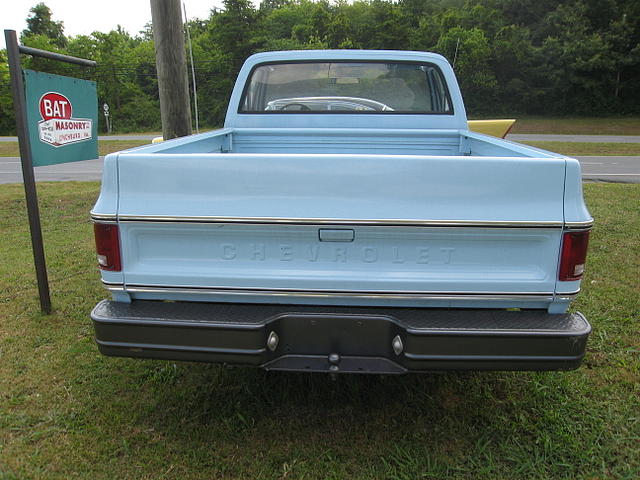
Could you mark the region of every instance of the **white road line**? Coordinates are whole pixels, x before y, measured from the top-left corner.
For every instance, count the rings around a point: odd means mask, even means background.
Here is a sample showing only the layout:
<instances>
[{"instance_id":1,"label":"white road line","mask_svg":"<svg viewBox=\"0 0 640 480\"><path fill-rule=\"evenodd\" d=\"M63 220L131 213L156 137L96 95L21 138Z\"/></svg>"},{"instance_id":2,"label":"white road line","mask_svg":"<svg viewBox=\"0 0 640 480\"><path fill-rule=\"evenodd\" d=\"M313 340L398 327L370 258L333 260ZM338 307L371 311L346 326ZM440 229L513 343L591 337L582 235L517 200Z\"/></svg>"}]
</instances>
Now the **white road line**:
<instances>
[{"instance_id":1,"label":"white road line","mask_svg":"<svg viewBox=\"0 0 640 480\"><path fill-rule=\"evenodd\" d=\"M592 175L611 176L640 176L640 172L639 174L628 174L622 173L624 174L608 173L583 173L583 176L587 175L594 176Z\"/></svg>"}]
</instances>

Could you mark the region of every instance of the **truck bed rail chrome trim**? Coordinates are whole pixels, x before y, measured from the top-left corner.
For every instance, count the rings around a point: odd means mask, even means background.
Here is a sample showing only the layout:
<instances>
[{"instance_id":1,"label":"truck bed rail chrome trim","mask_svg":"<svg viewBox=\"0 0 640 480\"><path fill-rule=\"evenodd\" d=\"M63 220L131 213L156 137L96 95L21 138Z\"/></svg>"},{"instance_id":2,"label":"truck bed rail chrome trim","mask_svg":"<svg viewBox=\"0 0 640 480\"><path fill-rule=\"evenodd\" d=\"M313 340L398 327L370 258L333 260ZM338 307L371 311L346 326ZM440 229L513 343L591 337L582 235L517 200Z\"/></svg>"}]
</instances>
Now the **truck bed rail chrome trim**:
<instances>
[{"instance_id":1,"label":"truck bed rail chrome trim","mask_svg":"<svg viewBox=\"0 0 640 480\"><path fill-rule=\"evenodd\" d=\"M119 214L117 218L122 222L186 223L228 223L253 224L340 225L387 226L451 227L506 228L560 228L565 224L561 221L505 221L483 220L441 220L419 219L354 219L318 218L251 217L209 216L164 216Z\"/></svg>"},{"instance_id":2,"label":"truck bed rail chrome trim","mask_svg":"<svg viewBox=\"0 0 640 480\"><path fill-rule=\"evenodd\" d=\"M316 224L339 225L390 226L422 226L445 227L526 228L557 228L563 226L567 230L585 230L593 227L594 220L570 222L552 221L504 221L482 220L452 220L386 219L345 219L311 218L257 217L198 216L163 216L91 214L91 220L95 222L114 222L118 220L126 222L173 223L231 223L254 224Z\"/></svg>"}]
</instances>

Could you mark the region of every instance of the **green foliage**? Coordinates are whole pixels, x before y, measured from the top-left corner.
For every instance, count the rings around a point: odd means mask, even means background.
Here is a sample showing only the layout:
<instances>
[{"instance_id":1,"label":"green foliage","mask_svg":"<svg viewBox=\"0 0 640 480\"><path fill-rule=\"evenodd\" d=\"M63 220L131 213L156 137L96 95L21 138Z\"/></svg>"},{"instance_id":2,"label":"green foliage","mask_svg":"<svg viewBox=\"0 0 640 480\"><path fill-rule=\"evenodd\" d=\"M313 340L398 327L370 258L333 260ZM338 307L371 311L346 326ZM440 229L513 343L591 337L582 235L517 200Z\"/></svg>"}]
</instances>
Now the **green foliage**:
<instances>
[{"instance_id":1,"label":"green foliage","mask_svg":"<svg viewBox=\"0 0 640 480\"><path fill-rule=\"evenodd\" d=\"M421 50L442 53L454 65L469 114L473 116L506 115L615 115L640 113L640 3L635 0L450 0L353 0L263 0L257 8L248 0L225 0L223 9L213 9L208 18L192 20L188 25L192 36L201 125L212 127L222 125L227 104L238 70L247 56L258 51L337 48ZM108 102L116 132L159 128L159 106L153 41L150 27L133 36L118 27L108 33L64 37L62 22L52 20L51 10L42 3L32 8L27 30L22 33L23 44L97 60L98 67L91 71L40 59L25 58L25 67L56 73L95 79L98 83L99 102ZM0 66L0 135L13 132L13 117L6 66Z\"/></svg>"},{"instance_id":2,"label":"green foliage","mask_svg":"<svg viewBox=\"0 0 640 480\"><path fill-rule=\"evenodd\" d=\"M494 102L496 97L497 81L490 67L491 49L484 32L478 28L466 30L460 27L454 27L439 38L434 50L452 60L461 88L467 97L466 108L470 111L476 111L484 113L490 113L490 107Z\"/></svg>"},{"instance_id":3,"label":"green foliage","mask_svg":"<svg viewBox=\"0 0 640 480\"><path fill-rule=\"evenodd\" d=\"M42 1L30 9L30 14L26 20L27 24L27 28L22 32L21 39L24 43L25 39L33 35L42 35L52 40L55 45L59 47L66 47L67 40L64 34L64 29L63 22L52 20L52 12Z\"/></svg>"},{"instance_id":4,"label":"green foliage","mask_svg":"<svg viewBox=\"0 0 640 480\"><path fill-rule=\"evenodd\" d=\"M15 135L15 121L9 72L5 50L0 50L0 133Z\"/></svg>"}]
</instances>

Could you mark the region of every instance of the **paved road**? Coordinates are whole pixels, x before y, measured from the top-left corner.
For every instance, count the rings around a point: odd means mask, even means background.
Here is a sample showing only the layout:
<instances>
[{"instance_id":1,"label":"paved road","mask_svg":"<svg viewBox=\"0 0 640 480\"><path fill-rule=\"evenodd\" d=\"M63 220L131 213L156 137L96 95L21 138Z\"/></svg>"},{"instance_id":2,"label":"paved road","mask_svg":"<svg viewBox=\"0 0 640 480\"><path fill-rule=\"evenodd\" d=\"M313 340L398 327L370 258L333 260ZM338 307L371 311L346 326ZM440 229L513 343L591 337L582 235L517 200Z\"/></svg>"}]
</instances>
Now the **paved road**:
<instances>
[{"instance_id":1,"label":"paved road","mask_svg":"<svg viewBox=\"0 0 640 480\"><path fill-rule=\"evenodd\" d=\"M636 156L582 156L576 158L580 161L584 180L595 181L631 183L640 183L640 157Z\"/></svg>"},{"instance_id":2,"label":"paved road","mask_svg":"<svg viewBox=\"0 0 640 480\"><path fill-rule=\"evenodd\" d=\"M56 165L40 167L35 168L36 181L64 181L75 180L79 181L100 180L102 173L102 164L104 156L99 159L67 163ZM19 157L0 157L0 184L5 183L18 183L22 182L22 173Z\"/></svg>"},{"instance_id":3,"label":"paved road","mask_svg":"<svg viewBox=\"0 0 640 480\"><path fill-rule=\"evenodd\" d=\"M640 157L636 156L584 156L578 157L582 166L584 180L595 181L633 183L640 183ZM103 156L100 159L69 163L44 167L36 167L36 181L60 181L73 180L84 181L101 179ZM20 161L19 157L0 157L0 183L18 183L22 181Z\"/></svg>"},{"instance_id":4,"label":"paved road","mask_svg":"<svg viewBox=\"0 0 640 480\"><path fill-rule=\"evenodd\" d=\"M563 135L541 134L507 134L507 140L518 141L547 141L570 142L607 143L640 143L640 136L600 135Z\"/></svg>"},{"instance_id":5,"label":"paved road","mask_svg":"<svg viewBox=\"0 0 640 480\"><path fill-rule=\"evenodd\" d=\"M161 136L161 134L144 134L142 135L120 135L102 136L98 136L99 140L148 140L150 143L152 139L156 137ZM13 136L0 136L0 142L16 142L18 141L17 137Z\"/></svg>"}]
</instances>

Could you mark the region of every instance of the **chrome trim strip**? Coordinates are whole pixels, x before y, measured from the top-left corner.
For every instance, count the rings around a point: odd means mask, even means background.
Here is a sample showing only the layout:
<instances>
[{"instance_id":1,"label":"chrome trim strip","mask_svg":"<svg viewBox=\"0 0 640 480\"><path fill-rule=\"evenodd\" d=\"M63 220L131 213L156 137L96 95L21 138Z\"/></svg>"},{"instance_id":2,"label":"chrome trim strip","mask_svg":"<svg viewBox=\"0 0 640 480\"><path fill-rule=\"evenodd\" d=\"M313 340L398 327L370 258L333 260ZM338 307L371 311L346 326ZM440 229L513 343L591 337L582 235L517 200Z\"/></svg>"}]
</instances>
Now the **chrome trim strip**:
<instances>
[{"instance_id":1,"label":"chrome trim strip","mask_svg":"<svg viewBox=\"0 0 640 480\"><path fill-rule=\"evenodd\" d=\"M90 216L91 220L95 223L95 222L104 223L113 223L117 222L117 215L105 214L97 214L91 213Z\"/></svg>"},{"instance_id":2,"label":"chrome trim strip","mask_svg":"<svg viewBox=\"0 0 640 480\"><path fill-rule=\"evenodd\" d=\"M108 282L104 280L101 280L104 287L111 292L124 292L125 288L124 284L120 283L116 283Z\"/></svg>"},{"instance_id":3,"label":"chrome trim strip","mask_svg":"<svg viewBox=\"0 0 640 480\"><path fill-rule=\"evenodd\" d=\"M287 289L232 288L222 287L189 287L185 286L167 287L136 285L126 285L119 283L112 283L102 280L103 285L110 291L138 293L174 293L210 295L256 295L275 296L342 297L375 298L420 299L451 300L521 300L550 301L554 299L552 293L541 292L472 292L468 293L448 292L393 292L375 291L371 292L361 291L350 292L326 290L314 290L306 291ZM580 293L580 289L573 292L556 293L555 300L572 300Z\"/></svg>"},{"instance_id":4,"label":"chrome trim strip","mask_svg":"<svg viewBox=\"0 0 640 480\"><path fill-rule=\"evenodd\" d=\"M120 286L121 287L111 286L105 285L105 287L108 291L113 292L125 292L125 291L124 287Z\"/></svg>"},{"instance_id":5,"label":"chrome trim strip","mask_svg":"<svg viewBox=\"0 0 640 480\"><path fill-rule=\"evenodd\" d=\"M591 219L587 221L565 222L565 229L568 230L585 230L590 229L593 227L594 221L595 220Z\"/></svg>"},{"instance_id":6,"label":"chrome trim strip","mask_svg":"<svg viewBox=\"0 0 640 480\"><path fill-rule=\"evenodd\" d=\"M553 293L539 292L532 293L490 292L472 292L468 293L448 292L396 292L374 291L348 291L314 290L272 289L212 287L160 287L137 285L126 285L125 290L129 293L174 293L204 295L262 296L311 297L325 297L381 299L419 299L442 300L500 300L553 301Z\"/></svg>"},{"instance_id":7,"label":"chrome trim strip","mask_svg":"<svg viewBox=\"0 0 640 480\"><path fill-rule=\"evenodd\" d=\"M580 293L580 289L577 290L573 292L562 293L560 292L556 293L556 300L574 300L579 293Z\"/></svg>"},{"instance_id":8,"label":"chrome trim strip","mask_svg":"<svg viewBox=\"0 0 640 480\"><path fill-rule=\"evenodd\" d=\"M91 221L102 222L116 221L119 219L124 222L188 223L215 223L284 224L332 224L336 225L349 224L357 225L420 226L461 226L484 227L509 227L532 228L550 228L562 226L568 230L593 228L594 220L570 222L550 221L505 221L447 220L389 219L343 219L309 218L257 217L198 216L181 216L123 215L97 214L91 213Z\"/></svg>"},{"instance_id":9,"label":"chrome trim strip","mask_svg":"<svg viewBox=\"0 0 640 480\"><path fill-rule=\"evenodd\" d=\"M409 226L432 227L480 227L493 228L498 227L521 228L558 228L564 225L562 221L497 221L489 220L485 221L469 220L438 220L416 219L353 219L313 218L253 217L205 216L186 216L182 217L172 216L134 215L121 214L117 218L122 222L190 223L230 223L253 224L273 224L348 225L383 226Z\"/></svg>"}]
</instances>

